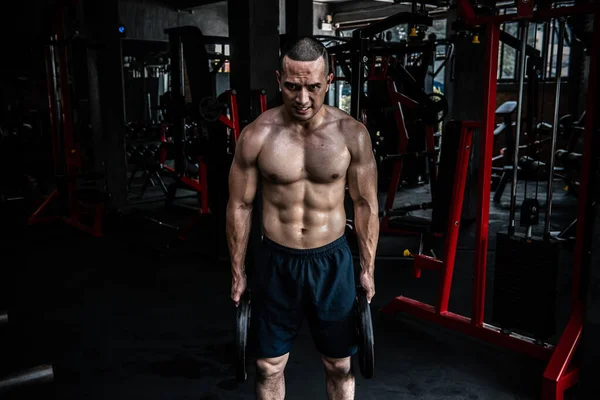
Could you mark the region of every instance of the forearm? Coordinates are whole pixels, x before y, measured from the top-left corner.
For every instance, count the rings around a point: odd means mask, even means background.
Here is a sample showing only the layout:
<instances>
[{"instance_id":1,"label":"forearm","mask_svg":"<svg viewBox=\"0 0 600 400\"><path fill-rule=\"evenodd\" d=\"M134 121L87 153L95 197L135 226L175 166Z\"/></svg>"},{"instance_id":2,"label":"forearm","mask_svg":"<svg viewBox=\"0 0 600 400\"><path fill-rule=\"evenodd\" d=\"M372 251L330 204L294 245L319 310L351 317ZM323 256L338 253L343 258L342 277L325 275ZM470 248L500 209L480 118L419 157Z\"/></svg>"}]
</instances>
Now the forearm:
<instances>
[{"instance_id":1,"label":"forearm","mask_svg":"<svg viewBox=\"0 0 600 400\"><path fill-rule=\"evenodd\" d=\"M379 234L379 227L378 206L376 202L364 200L355 203L354 210L354 225L358 243L360 259L360 264L363 271L373 273L377 246Z\"/></svg>"},{"instance_id":2,"label":"forearm","mask_svg":"<svg viewBox=\"0 0 600 400\"><path fill-rule=\"evenodd\" d=\"M243 276L245 269L245 261L251 228L252 214L252 204L249 205L241 203L229 202L227 207L226 222L226 230L228 246L231 260L232 273L234 277L238 277Z\"/></svg>"}]
</instances>

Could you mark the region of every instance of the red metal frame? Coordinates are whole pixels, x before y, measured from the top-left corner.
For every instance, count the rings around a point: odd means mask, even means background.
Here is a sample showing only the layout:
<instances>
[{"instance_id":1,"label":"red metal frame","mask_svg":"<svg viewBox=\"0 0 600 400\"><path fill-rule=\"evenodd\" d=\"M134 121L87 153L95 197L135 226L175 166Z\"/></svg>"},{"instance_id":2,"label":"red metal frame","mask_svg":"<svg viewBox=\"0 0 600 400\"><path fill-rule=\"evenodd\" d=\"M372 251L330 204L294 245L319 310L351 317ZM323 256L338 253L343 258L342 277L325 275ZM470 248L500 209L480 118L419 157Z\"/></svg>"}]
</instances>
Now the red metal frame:
<instances>
[{"instance_id":1,"label":"red metal frame","mask_svg":"<svg viewBox=\"0 0 600 400\"><path fill-rule=\"evenodd\" d=\"M227 90L225 93L228 95L230 103L231 116L229 117L223 114L220 115L219 120L225 125L231 129L233 134L234 139L234 143L237 144L238 139L241 132L240 130L238 108L237 99L237 95L235 90Z\"/></svg>"},{"instance_id":2,"label":"red metal frame","mask_svg":"<svg viewBox=\"0 0 600 400\"><path fill-rule=\"evenodd\" d=\"M489 221L490 189L493 148L493 137L496 102L496 91L500 26L503 22L524 19L537 19L541 20L580 13L595 13L593 44L600 42L600 28L599 5L591 3L551 9L545 8L535 9L533 0L519 8L516 14L501 16L480 17L476 16L468 0L457 0L459 12L468 26L485 25L487 30L485 46L485 67L487 82L484 92L484 111L482 119L481 151L479 181L479 211L477 217L477 228L475 244L472 317L468 318L447 311L452 276L453 257L455 253L462 200L462 192L458 186L463 184L466 165L461 163L460 179L454 191L454 199L461 200L452 205L453 220L449 224L450 230L445 245L445 259L442 264L435 258L420 255L414 259L415 275L419 276L421 268L426 267L442 271L442 277L437 308L400 295L380 311L386 313L405 312L420 318L434 322L467 335L548 361L542 382L542 400L564 400L564 391L577 383L579 375L579 367L571 363L581 337L583 322L585 289L582 282L582 265L588 263L591 235L591 219L586 219L591 207L591 197L588 192L592 154L592 133L597 124L595 111L598 82L595 73L588 75L587 112L584 141L584 148L590 150L584 152L581 170L581 187L578 200L578 221L577 230L574 262L571 316L556 346L536 344L533 339L519 335L502 333L499 328L484 323L484 309ZM598 45L591 48L591 72L598 69Z\"/></svg>"},{"instance_id":3,"label":"red metal frame","mask_svg":"<svg viewBox=\"0 0 600 400\"><path fill-rule=\"evenodd\" d=\"M422 269L438 270L441 274L441 283L438 295L437 308L434 313L440 315L446 315L450 293L460 224L460 219L467 177L467 172L471 150L472 138L472 131L480 126L474 122L462 122L456 165L455 183L453 187L452 200L448 217L448 231L445 237L444 254L442 259L419 254L414 256L413 271L416 278L420 277ZM397 311L420 312L434 309L402 296L395 298L381 312L393 314Z\"/></svg>"},{"instance_id":4,"label":"red metal frame","mask_svg":"<svg viewBox=\"0 0 600 400\"><path fill-rule=\"evenodd\" d=\"M589 193L590 177L590 170L592 162L592 150L598 150L593 148L593 129L598 126L597 120L596 105L598 90L597 73L589 73L588 78L588 83L585 126L584 131L584 149L590 151L584 151L581 169L578 203L578 221L574 254L571 316L552 357L543 375L543 399L563 400L564 396L564 391L576 383L579 376L579 368L571 364L572 358L580 341L583 327L583 320L586 288L582 288L582 265L589 263L589 252L591 248L592 228L592 219L585 217L591 214L591 206L593 193ZM591 46L590 65L589 71L598 71L598 46ZM594 31L592 43L600 43L600 14L596 12L594 18Z\"/></svg>"},{"instance_id":5,"label":"red metal frame","mask_svg":"<svg viewBox=\"0 0 600 400\"><path fill-rule=\"evenodd\" d=\"M76 2L64 2L56 6L55 23L56 36L50 39L57 43L48 45L45 49L47 86L50 117L50 126L52 138L52 148L55 171L61 169L59 153L63 152L66 171L66 190L55 189L27 220L29 225L52 222L59 220L73 227L97 237L102 236L102 227L104 208L103 202L88 204L82 203L77 197L77 186L76 182L82 163L78 144L73 135L73 121L71 103L68 62L67 36L65 30L65 16L66 8ZM65 216L54 215L48 216L42 216L55 201L68 201L69 215ZM84 224L81 219L81 212L82 208L90 209L93 217L92 227ZM59 90L57 90L55 77L56 59L52 50L56 50L58 56ZM60 95L61 109L55 108L57 95ZM63 149L58 148L59 134L63 143ZM57 115L61 116L57 121Z\"/></svg>"}]
</instances>

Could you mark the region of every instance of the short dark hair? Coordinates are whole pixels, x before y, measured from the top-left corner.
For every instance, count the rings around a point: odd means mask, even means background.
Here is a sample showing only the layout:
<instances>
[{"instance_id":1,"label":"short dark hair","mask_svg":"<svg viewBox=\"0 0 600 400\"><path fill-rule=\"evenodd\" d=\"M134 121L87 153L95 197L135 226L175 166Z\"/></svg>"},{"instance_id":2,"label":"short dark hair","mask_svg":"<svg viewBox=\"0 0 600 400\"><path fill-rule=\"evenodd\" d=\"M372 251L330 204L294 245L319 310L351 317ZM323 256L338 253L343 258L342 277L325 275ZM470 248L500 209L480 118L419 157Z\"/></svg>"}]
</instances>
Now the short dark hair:
<instances>
[{"instance_id":1,"label":"short dark hair","mask_svg":"<svg viewBox=\"0 0 600 400\"><path fill-rule=\"evenodd\" d=\"M283 60L286 56L290 59L296 61L314 61L322 57L324 62L325 75L329 75L329 55L327 49L321 42L314 38L309 36L304 36L287 45L285 49L281 53L279 64L280 71L283 72Z\"/></svg>"}]
</instances>

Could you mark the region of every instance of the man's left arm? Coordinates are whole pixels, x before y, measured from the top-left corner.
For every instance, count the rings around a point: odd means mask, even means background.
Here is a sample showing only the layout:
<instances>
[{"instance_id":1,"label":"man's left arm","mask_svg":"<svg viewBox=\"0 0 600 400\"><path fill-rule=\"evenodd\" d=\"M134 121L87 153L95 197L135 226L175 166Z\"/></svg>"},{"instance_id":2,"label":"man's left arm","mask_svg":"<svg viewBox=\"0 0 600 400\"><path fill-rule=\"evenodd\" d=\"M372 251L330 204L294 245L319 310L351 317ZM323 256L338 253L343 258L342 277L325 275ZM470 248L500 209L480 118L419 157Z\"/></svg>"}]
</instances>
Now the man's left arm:
<instances>
[{"instance_id":1,"label":"man's left arm","mask_svg":"<svg viewBox=\"0 0 600 400\"><path fill-rule=\"evenodd\" d=\"M353 127L356 131L351 134L352 139L349 147L351 154L351 160L348 171L348 184L349 192L354 204L354 226L358 241L361 270L360 278L361 284L365 290L369 303L375 294L374 280L375 258L379 235L379 225L377 187L377 167L372 148L370 135L362 123L356 122Z\"/></svg>"}]
</instances>

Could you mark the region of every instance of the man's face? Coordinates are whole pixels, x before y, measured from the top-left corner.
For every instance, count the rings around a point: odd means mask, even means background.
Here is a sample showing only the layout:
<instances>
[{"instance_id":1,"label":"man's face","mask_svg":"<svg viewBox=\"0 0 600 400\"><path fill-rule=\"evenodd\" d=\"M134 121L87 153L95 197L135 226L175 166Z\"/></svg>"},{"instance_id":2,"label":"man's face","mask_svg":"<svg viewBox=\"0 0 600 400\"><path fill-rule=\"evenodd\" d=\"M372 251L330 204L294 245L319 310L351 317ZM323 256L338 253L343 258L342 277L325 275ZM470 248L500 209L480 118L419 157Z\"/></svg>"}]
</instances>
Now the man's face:
<instances>
[{"instance_id":1,"label":"man's face","mask_svg":"<svg viewBox=\"0 0 600 400\"><path fill-rule=\"evenodd\" d=\"M277 71L277 78L281 89L284 106L290 115L301 121L308 121L319 111L323 104L329 85L333 79L333 74L326 75L325 70L325 63L321 57L314 61L297 61L284 57L282 71Z\"/></svg>"}]
</instances>

